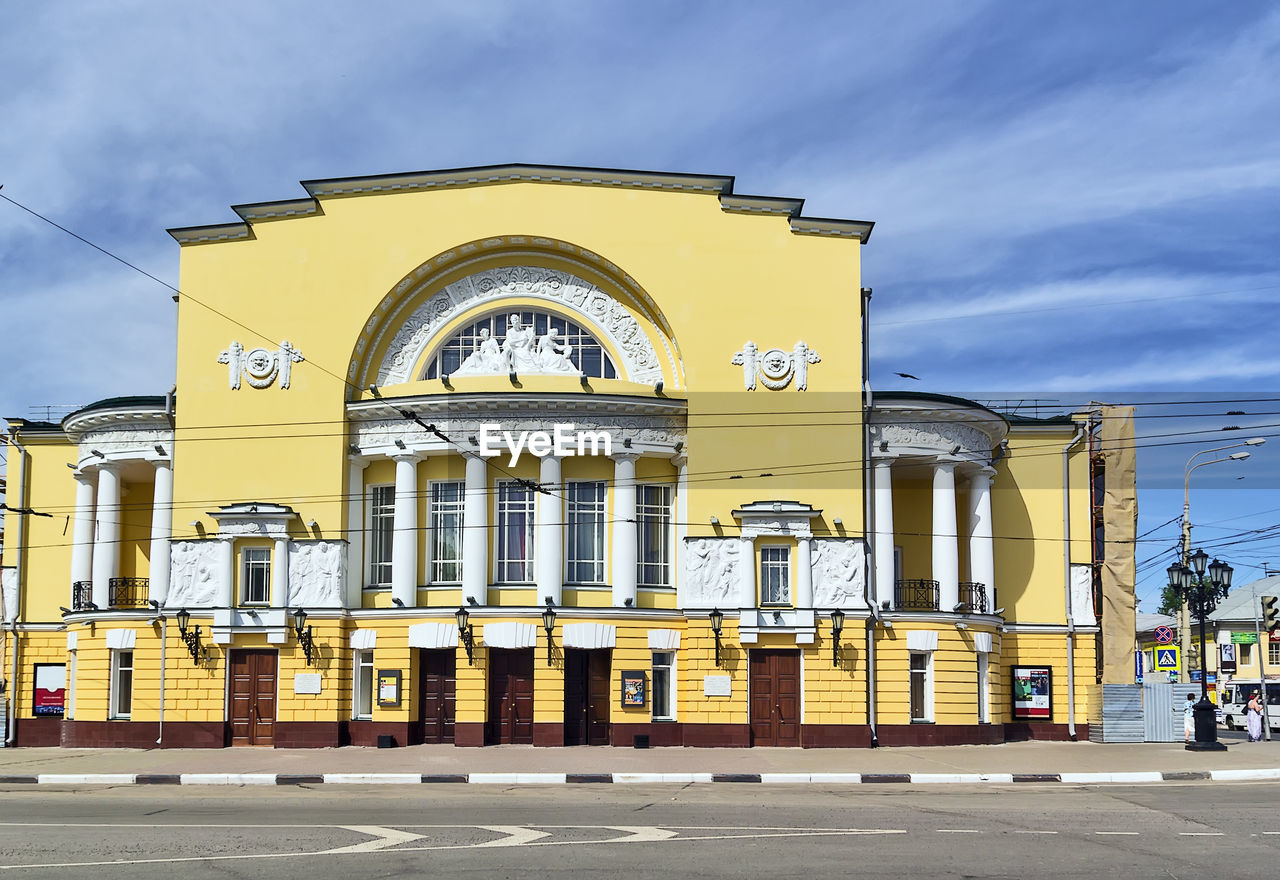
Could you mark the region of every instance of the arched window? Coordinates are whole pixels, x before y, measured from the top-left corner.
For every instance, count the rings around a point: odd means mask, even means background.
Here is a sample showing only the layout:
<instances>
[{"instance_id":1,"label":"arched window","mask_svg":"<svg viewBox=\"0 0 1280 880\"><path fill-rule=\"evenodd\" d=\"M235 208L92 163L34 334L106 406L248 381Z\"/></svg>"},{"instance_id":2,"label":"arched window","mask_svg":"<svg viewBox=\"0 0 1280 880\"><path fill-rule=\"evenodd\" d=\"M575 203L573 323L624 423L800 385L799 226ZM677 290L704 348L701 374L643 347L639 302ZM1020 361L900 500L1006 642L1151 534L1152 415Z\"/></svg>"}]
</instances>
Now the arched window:
<instances>
[{"instance_id":1,"label":"arched window","mask_svg":"<svg viewBox=\"0 0 1280 880\"><path fill-rule=\"evenodd\" d=\"M425 379L434 379L458 373L477 375L499 375L511 371L519 373L580 373L589 377L609 379L617 378L616 368L601 344L582 326L555 313L536 310L504 310L487 315L465 327L440 347L426 368ZM512 332L513 318L518 318L525 348L520 351L520 334Z\"/></svg>"}]
</instances>

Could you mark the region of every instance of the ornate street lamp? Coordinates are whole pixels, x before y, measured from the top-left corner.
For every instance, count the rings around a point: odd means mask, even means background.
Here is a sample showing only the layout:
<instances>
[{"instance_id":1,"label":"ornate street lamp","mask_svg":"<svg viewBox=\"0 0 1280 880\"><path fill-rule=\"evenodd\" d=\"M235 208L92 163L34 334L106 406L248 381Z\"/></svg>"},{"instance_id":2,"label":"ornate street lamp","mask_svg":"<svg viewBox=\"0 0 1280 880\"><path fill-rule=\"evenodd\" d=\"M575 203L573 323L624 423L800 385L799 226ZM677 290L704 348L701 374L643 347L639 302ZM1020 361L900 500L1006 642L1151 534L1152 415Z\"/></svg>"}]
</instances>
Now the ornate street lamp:
<instances>
[{"instance_id":1,"label":"ornate street lamp","mask_svg":"<svg viewBox=\"0 0 1280 880\"><path fill-rule=\"evenodd\" d=\"M548 600L548 605L542 613L542 624L547 636L547 665L552 666L552 637L554 629L556 617L556 611L550 604L550 600Z\"/></svg>"},{"instance_id":2,"label":"ornate street lamp","mask_svg":"<svg viewBox=\"0 0 1280 880\"><path fill-rule=\"evenodd\" d=\"M469 623L469 613L465 607L460 607L455 614L460 640L465 649L469 665L474 665L473 656L474 641L473 628Z\"/></svg>"},{"instance_id":3,"label":"ornate street lamp","mask_svg":"<svg viewBox=\"0 0 1280 880\"><path fill-rule=\"evenodd\" d=\"M315 649L311 625L306 625L307 615L305 609L299 608L292 612L293 623L296 637L305 654L306 665L313 666L313 656Z\"/></svg>"},{"instance_id":4,"label":"ornate street lamp","mask_svg":"<svg viewBox=\"0 0 1280 880\"><path fill-rule=\"evenodd\" d=\"M1177 561L1167 569L1170 586L1178 597L1198 619L1202 697L1193 709L1195 740L1186 745L1187 750L1224 751L1227 747L1217 740L1216 710L1208 695L1207 669L1205 664L1206 618L1228 594L1234 569L1222 560L1214 559L1210 564L1208 554L1198 550L1189 557L1190 567Z\"/></svg>"},{"instance_id":5,"label":"ornate street lamp","mask_svg":"<svg viewBox=\"0 0 1280 880\"><path fill-rule=\"evenodd\" d=\"M723 619L723 613L717 608L711 611L709 615L709 620L715 640L715 666L720 667L721 635Z\"/></svg>"},{"instance_id":6,"label":"ornate street lamp","mask_svg":"<svg viewBox=\"0 0 1280 880\"><path fill-rule=\"evenodd\" d=\"M834 667L838 667L839 663L839 649L840 637L844 626L845 614L842 610L836 609L831 612L832 636L832 658Z\"/></svg>"},{"instance_id":7,"label":"ornate street lamp","mask_svg":"<svg viewBox=\"0 0 1280 880\"><path fill-rule=\"evenodd\" d=\"M176 617L181 637L191 656L193 663L200 664L205 658L206 650L201 643L201 631L199 625L189 630L190 613L183 607L177 612Z\"/></svg>"}]
</instances>

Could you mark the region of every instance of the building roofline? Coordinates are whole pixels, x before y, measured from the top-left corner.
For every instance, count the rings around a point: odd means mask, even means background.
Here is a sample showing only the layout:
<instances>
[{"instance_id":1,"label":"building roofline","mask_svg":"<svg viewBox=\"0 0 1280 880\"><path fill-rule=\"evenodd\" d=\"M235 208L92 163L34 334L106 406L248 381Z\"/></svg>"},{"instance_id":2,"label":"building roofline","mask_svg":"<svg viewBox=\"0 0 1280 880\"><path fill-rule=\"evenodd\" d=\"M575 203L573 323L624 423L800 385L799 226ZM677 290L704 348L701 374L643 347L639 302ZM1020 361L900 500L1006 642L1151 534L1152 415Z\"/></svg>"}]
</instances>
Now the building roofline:
<instances>
[{"instance_id":1,"label":"building roofline","mask_svg":"<svg viewBox=\"0 0 1280 880\"><path fill-rule=\"evenodd\" d=\"M706 175L589 167L515 163L437 170L299 181L310 198L263 202L231 206L243 222L168 228L168 232L181 245L253 239L253 224L323 213L320 199L519 182L606 186L711 194L718 196L725 212L787 216L792 233L855 238L865 244L875 223L869 221L847 220L801 216L804 199L734 194L735 177L727 175Z\"/></svg>"}]
</instances>

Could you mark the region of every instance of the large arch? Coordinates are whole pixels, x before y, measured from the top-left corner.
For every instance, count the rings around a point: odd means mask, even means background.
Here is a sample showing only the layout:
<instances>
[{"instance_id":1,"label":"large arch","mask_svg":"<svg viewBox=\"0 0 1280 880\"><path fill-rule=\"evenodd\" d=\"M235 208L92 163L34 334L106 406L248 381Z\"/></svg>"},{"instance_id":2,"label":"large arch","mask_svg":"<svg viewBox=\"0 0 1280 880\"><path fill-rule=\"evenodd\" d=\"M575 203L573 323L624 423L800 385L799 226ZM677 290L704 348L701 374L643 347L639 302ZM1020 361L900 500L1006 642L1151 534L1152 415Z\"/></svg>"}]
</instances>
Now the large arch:
<instances>
[{"instance_id":1,"label":"large arch","mask_svg":"<svg viewBox=\"0 0 1280 880\"><path fill-rule=\"evenodd\" d=\"M640 384L663 380L673 389L683 387L683 368L671 327L651 297L626 273L595 253L566 242L541 237L500 236L464 244L429 259L407 274L381 301L361 331L349 363L348 377L354 388L412 382L425 354L440 344L439 334L461 314L491 308L505 299L544 300L566 314L576 314L619 354L619 376Z\"/></svg>"}]
</instances>

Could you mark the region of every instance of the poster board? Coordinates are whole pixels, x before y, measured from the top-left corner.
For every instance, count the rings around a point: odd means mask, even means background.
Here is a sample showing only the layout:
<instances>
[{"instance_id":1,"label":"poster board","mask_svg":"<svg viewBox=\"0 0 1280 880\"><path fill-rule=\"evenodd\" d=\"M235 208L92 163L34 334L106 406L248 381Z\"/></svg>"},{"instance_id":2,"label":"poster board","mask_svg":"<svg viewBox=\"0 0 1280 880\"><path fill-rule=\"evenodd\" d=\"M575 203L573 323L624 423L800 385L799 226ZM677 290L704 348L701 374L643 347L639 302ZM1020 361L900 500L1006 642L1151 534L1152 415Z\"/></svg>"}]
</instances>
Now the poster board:
<instances>
[{"instance_id":1,"label":"poster board","mask_svg":"<svg viewBox=\"0 0 1280 880\"><path fill-rule=\"evenodd\" d=\"M1017 721L1050 721L1052 717L1052 666L1012 666L1011 674L1012 720Z\"/></svg>"}]
</instances>

